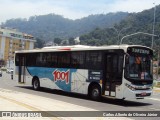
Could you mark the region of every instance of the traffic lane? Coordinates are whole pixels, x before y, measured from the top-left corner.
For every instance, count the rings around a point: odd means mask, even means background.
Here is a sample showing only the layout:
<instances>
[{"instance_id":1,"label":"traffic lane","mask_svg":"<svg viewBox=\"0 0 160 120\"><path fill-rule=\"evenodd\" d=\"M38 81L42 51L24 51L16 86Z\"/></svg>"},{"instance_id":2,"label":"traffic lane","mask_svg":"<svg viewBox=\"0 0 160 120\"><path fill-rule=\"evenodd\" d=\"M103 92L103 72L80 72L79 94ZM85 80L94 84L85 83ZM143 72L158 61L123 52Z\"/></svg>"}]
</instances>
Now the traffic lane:
<instances>
[{"instance_id":1,"label":"traffic lane","mask_svg":"<svg viewBox=\"0 0 160 120\"><path fill-rule=\"evenodd\" d=\"M54 99L56 100L65 102L81 106L89 108L94 109L101 111L144 111L144 109L136 108L138 107L151 105L147 103L142 103L130 101L123 101L119 100L107 99L103 98L102 101L99 102L93 101L87 98L87 96L78 94L64 92L62 91L47 89L43 88L42 90L38 91L36 91L32 90L32 88L28 86L23 87L21 86L16 86L19 88L18 91L21 92L27 93L35 95L42 96L48 98ZM78 108L77 109L78 111Z\"/></svg>"},{"instance_id":2,"label":"traffic lane","mask_svg":"<svg viewBox=\"0 0 160 120\"><path fill-rule=\"evenodd\" d=\"M123 111L140 111L147 110L146 107L149 108L153 105L152 104L147 102L146 103L142 101L139 102L135 101L126 101L120 100L108 99L104 98L100 101L99 102L90 100L86 95L83 95L74 93L70 93L57 90L54 90L43 88L39 91L35 91L29 86L15 86L14 89L10 88L13 90L20 91L18 92L23 92L35 95L37 95L49 98L54 99L61 101L78 105L83 106L94 109L102 111L118 111L116 110ZM144 109L141 108L144 107ZM150 110L152 109L147 109Z\"/></svg>"},{"instance_id":3,"label":"traffic lane","mask_svg":"<svg viewBox=\"0 0 160 120\"><path fill-rule=\"evenodd\" d=\"M150 106L153 104L149 102L147 102L139 101L141 102L133 101L123 101L119 100L107 99L103 98L102 101L98 102L93 101L88 99L87 96L73 93L69 93L61 91L48 89L44 89L44 88L40 91L35 91L29 86L25 86L17 84L18 83L12 80L9 80L9 76L7 80L6 77L7 79L7 75L4 80L3 85L2 84L0 85L4 88L15 90L22 92L26 92L26 93L38 95L43 96L50 98L59 100L67 102L74 104L78 104L82 106L87 106L91 108L93 108L99 110L116 110L118 109L123 110L121 109L128 110L137 110L137 106ZM119 106L119 108L116 107ZM130 108L131 106L132 108L132 109ZM141 110L140 107L139 110ZM127 109L125 108L128 107Z\"/></svg>"},{"instance_id":4,"label":"traffic lane","mask_svg":"<svg viewBox=\"0 0 160 120\"><path fill-rule=\"evenodd\" d=\"M54 90L45 88L42 88L38 93L37 95L43 95L43 96L58 100L59 100L67 102L74 104L78 104L82 106L94 107L94 109L96 108L100 110L106 110L106 108L109 110L111 110L111 108L108 107L108 105L112 106L114 108L118 106L119 106L121 110L121 108L127 109L126 108L128 109L130 106L130 108L134 108L135 107L137 111L137 107L145 106L143 107L145 107L153 105L153 104L148 102L148 99L145 103L143 100L137 100L139 101L134 100L130 101L132 100L125 100L111 99L103 97L100 101L94 101L88 98L88 96L86 95L79 94L75 93L71 93L58 90ZM19 86L22 88L26 89L30 89L32 92L32 88L28 86L29 87L25 87ZM117 110L117 107L116 109L112 109L112 110ZM93 104L90 104L91 103Z\"/></svg>"},{"instance_id":5,"label":"traffic lane","mask_svg":"<svg viewBox=\"0 0 160 120\"><path fill-rule=\"evenodd\" d=\"M10 77L7 73L6 76L5 74L2 80L1 78L1 82L0 87L2 88L14 90L27 93L41 96L58 100L70 103L79 105L84 106L95 109L103 111L109 110L112 111L121 110L128 111L138 111L160 109L159 105L158 107L157 105L158 101L148 99L140 100L136 100L128 101L109 99L104 98L99 102L93 101L89 99L88 98L86 95L84 95L73 93L64 92L59 90L54 90L42 88L40 91L34 91L31 86L26 86L18 84L16 81L10 79ZM154 108L155 109L150 109L150 108Z\"/></svg>"}]
</instances>

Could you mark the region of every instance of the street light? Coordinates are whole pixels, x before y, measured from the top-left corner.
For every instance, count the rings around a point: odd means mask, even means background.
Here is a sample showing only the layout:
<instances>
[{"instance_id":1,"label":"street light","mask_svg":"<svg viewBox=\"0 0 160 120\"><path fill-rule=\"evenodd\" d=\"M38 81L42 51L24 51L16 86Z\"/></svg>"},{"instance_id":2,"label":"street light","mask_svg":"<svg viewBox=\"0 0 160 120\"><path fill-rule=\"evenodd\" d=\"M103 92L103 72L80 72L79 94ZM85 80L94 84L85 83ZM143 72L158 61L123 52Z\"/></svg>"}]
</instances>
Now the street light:
<instances>
[{"instance_id":1,"label":"street light","mask_svg":"<svg viewBox=\"0 0 160 120\"><path fill-rule=\"evenodd\" d=\"M123 37L122 38L119 45L121 45L124 38L125 38L139 34L149 35L150 36L154 36L154 37L159 35L156 35L148 33L140 32L136 32L138 33L132 33L134 34L127 35ZM152 40L152 44L153 46L153 42Z\"/></svg>"},{"instance_id":2,"label":"street light","mask_svg":"<svg viewBox=\"0 0 160 120\"><path fill-rule=\"evenodd\" d=\"M131 27L122 28L119 32L115 27L110 27L110 29L114 29L115 30L117 34L118 40L119 42L119 37L122 31Z\"/></svg>"},{"instance_id":3,"label":"street light","mask_svg":"<svg viewBox=\"0 0 160 120\"><path fill-rule=\"evenodd\" d=\"M154 12L153 25L152 34L154 34L155 24L155 18L156 8L155 3L153 3L154 5ZM154 35L153 37L152 35L152 44L151 48L153 48Z\"/></svg>"},{"instance_id":4,"label":"street light","mask_svg":"<svg viewBox=\"0 0 160 120\"><path fill-rule=\"evenodd\" d=\"M155 46L154 49L156 50L157 48L157 64L158 62L157 67L156 78L158 79L159 78L158 73L159 75L159 57L160 59L159 53L160 51L158 46Z\"/></svg>"},{"instance_id":5,"label":"street light","mask_svg":"<svg viewBox=\"0 0 160 120\"><path fill-rule=\"evenodd\" d=\"M119 31L114 27L108 27L111 29L115 30L118 36L117 35L118 38L118 42L119 40Z\"/></svg>"}]
</instances>

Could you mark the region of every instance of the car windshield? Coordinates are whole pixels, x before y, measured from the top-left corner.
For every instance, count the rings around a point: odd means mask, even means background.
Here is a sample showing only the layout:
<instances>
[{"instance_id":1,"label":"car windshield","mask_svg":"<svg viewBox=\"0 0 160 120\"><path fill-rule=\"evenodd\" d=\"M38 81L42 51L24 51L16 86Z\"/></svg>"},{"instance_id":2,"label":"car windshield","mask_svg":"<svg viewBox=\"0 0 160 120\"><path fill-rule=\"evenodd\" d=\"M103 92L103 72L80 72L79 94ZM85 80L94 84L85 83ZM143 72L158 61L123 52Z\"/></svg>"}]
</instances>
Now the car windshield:
<instances>
[{"instance_id":1,"label":"car windshield","mask_svg":"<svg viewBox=\"0 0 160 120\"><path fill-rule=\"evenodd\" d=\"M126 65L126 77L131 79L138 80L152 80L152 71L151 62L151 58L148 56L129 56L128 59L128 63Z\"/></svg>"}]
</instances>

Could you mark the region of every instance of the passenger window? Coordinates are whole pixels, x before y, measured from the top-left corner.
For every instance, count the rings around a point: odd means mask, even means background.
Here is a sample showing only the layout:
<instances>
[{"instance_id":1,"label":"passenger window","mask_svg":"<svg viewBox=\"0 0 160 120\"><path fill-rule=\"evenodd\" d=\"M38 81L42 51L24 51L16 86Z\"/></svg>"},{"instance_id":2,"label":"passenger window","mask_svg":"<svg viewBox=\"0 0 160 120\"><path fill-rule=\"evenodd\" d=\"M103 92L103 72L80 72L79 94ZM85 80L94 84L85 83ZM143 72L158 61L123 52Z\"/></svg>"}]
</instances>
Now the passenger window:
<instances>
[{"instance_id":1,"label":"passenger window","mask_svg":"<svg viewBox=\"0 0 160 120\"><path fill-rule=\"evenodd\" d=\"M84 66L84 59L85 55L84 52L72 52L71 57L71 67L76 68L83 68Z\"/></svg>"},{"instance_id":2,"label":"passenger window","mask_svg":"<svg viewBox=\"0 0 160 120\"><path fill-rule=\"evenodd\" d=\"M102 65L101 67L102 63L102 52L90 51L86 53L86 66L87 66L91 69L101 69Z\"/></svg>"},{"instance_id":3,"label":"passenger window","mask_svg":"<svg viewBox=\"0 0 160 120\"><path fill-rule=\"evenodd\" d=\"M65 53L59 53L58 56L58 67L65 67L63 68L67 67L70 67L70 53L66 52L67 53L63 52Z\"/></svg>"}]
</instances>

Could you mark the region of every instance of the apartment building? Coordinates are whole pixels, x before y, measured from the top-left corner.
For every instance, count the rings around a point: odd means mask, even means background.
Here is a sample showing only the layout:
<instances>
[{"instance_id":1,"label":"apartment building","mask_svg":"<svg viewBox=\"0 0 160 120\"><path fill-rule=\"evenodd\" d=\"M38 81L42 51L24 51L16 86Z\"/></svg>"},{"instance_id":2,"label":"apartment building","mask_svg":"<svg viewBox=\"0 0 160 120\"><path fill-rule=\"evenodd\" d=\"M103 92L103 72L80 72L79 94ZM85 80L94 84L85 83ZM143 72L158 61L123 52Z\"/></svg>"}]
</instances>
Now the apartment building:
<instances>
[{"instance_id":1,"label":"apartment building","mask_svg":"<svg viewBox=\"0 0 160 120\"><path fill-rule=\"evenodd\" d=\"M8 28L4 28L0 27L0 59L2 59L6 61L6 62L9 61L13 61L14 59L14 52L18 50L29 50L34 48L34 44L36 41L32 35L27 34L17 31L19 30Z\"/></svg>"}]
</instances>

